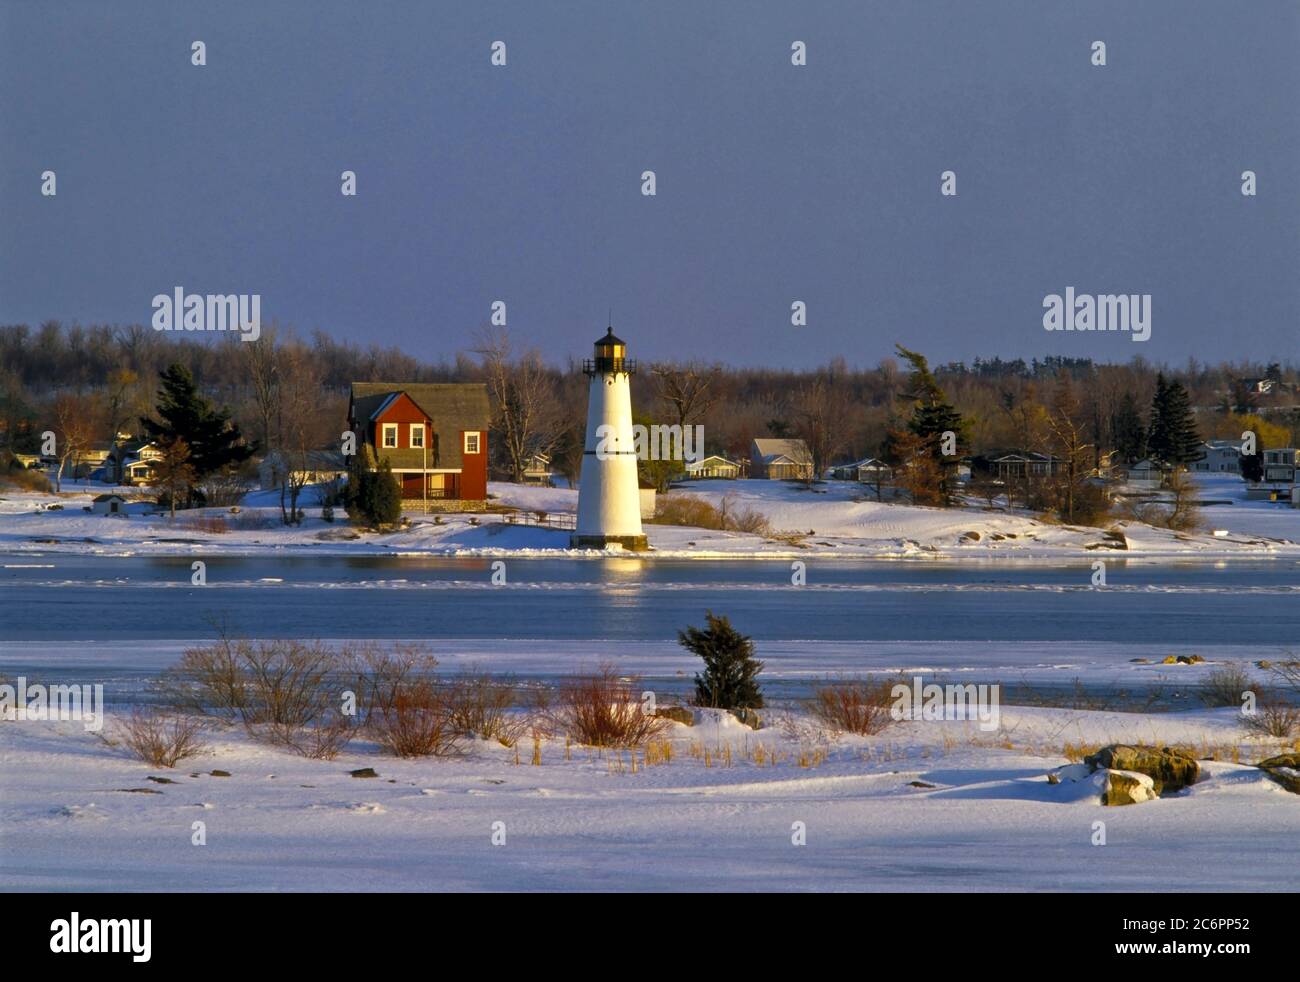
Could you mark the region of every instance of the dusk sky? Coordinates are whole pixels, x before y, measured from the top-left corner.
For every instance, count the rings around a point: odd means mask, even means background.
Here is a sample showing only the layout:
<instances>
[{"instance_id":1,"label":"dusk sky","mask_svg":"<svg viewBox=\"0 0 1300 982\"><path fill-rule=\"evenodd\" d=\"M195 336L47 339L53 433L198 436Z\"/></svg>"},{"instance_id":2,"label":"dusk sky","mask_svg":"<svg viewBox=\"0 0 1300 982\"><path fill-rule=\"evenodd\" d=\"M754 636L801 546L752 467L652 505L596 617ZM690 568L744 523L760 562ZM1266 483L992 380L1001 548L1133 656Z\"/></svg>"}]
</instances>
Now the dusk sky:
<instances>
[{"instance_id":1,"label":"dusk sky","mask_svg":"<svg viewBox=\"0 0 1300 982\"><path fill-rule=\"evenodd\" d=\"M441 361L468 347L495 299L507 301L511 336L554 361L584 356L608 317L639 359L718 359L739 365L811 367L838 355L871 366L901 341L939 360L1067 354L1105 360L1295 360L1300 313L1300 5L1293 0L1124 2L1041 0L838 2L416 2L394 3L0 2L0 323L149 323L156 293L260 293L263 319ZM1151 294L1152 337L1044 332L1042 298L1072 286L1080 293ZM340 194L341 171L357 172L357 196ZM790 304L807 303L808 326L791 326ZM957 196L940 195L942 171L957 173ZM807 66L791 65L791 42L807 42ZM1242 196L1243 170L1257 172L1258 196ZM57 196L40 194L44 170L57 172ZM492 66L490 45L506 42L508 65ZM192 41L206 43L207 65L191 65ZM656 172L657 195L640 193L644 170ZM1090 64L1095 40L1107 43L1105 67Z\"/></svg>"}]
</instances>

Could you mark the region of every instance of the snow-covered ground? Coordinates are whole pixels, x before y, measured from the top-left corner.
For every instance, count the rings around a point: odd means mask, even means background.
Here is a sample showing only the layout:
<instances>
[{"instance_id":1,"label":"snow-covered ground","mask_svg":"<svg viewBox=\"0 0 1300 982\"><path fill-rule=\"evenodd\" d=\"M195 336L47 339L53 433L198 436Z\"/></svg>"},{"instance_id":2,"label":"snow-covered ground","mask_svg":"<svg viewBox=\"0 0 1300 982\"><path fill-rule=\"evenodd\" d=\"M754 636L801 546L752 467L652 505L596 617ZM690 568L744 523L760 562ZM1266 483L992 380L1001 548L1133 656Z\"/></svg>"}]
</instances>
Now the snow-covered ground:
<instances>
[{"instance_id":1,"label":"snow-covered ground","mask_svg":"<svg viewBox=\"0 0 1300 982\"><path fill-rule=\"evenodd\" d=\"M763 514L774 531L773 537L649 523L645 528L655 555L667 558L973 558L1056 559L1086 555L1165 558L1300 557L1300 510L1277 504L1245 500L1243 483L1234 476L1202 476L1206 499L1231 499L1234 503L1204 508L1205 530L1186 534L1129 522L1114 523L1124 543L1098 529L1049 524L1025 515L988 511L981 508L939 509L874 502L868 489L846 482L830 482L809 488L790 482L740 481L695 481L671 493L696 496ZM130 503L126 518L94 515L84 511L99 486L66 487L62 496L0 491L0 552L74 552L109 555L210 553L227 554L404 554L458 556L591 556L605 553L569 550L566 530L504 524L501 515L428 517L412 513L410 528L386 534L353 531L341 514L335 524L322 521L317 507L305 506L309 517L301 527L286 528L279 523L278 496L272 491L251 493L237 516L222 508L182 513L173 521L143 502ZM577 491L493 483L489 490L499 504L557 515L576 512ZM220 520L226 531L202 527L205 520ZM57 501L62 510L44 510Z\"/></svg>"},{"instance_id":2,"label":"snow-covered ground","mask_svg":"<svg viewBox=\"0 0 1300 982\"><path fill-rule=\"evenodd\" d=\"M209 752L167 771L142 764L73 723L0 722L0 878L10 890L880 890L984 892L1006 890L1293 891L1300 887L1300 801L1246 764L1271 752L1242 738L1231 710L1146 716L1003 707L1001 731L987 734L968 722L899 722L873 738L820 733L801 714L752 732L727 716L698 710L695 727L672 724L672 761L648 767L643 755L593 751L546 740L536 767L530 739L515 749L479 741L454 758L398 761L360 743L334 761L309 760L252 743L235 729L212 736ZM1121 740L1188 745L1219 757L1203 763L1203 780L1186 791L1142 804L1107 809L1074 786L1048 784L1046 771L1066 763L1065 746ZM373 766L378 778L353 778L349 770ZM1105 845L1096 845L1097 821L1105 824Z\"/></svg>"}]
</instances>

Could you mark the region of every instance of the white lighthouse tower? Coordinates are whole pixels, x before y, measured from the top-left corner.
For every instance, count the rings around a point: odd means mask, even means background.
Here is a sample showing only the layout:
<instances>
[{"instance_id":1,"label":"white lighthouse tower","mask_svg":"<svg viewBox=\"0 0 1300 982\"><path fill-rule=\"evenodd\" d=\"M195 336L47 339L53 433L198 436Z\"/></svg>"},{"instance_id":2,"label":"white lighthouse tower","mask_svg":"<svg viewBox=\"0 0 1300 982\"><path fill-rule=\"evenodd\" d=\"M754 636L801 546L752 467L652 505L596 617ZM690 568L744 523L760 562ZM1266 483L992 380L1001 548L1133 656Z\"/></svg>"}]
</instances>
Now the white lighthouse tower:
<instances>
[{"instance_id":1,"label":"white lighthouse tower","mask_svg":"<svg viewBox=\"0 0 1300 982\"><path fill-rule=\"evenodd\" d=\"M637 459L631 411L630 377L635 371L635 362L626 358L626 343L613 335L611 326L606 335L595 342L595 358L584 362L583 372L590 378L586 434L580 480L576 533L570 539L573 548L605 548L615 544L635 551L649 548L641 524Z\"/></svg>"}]
</instances>

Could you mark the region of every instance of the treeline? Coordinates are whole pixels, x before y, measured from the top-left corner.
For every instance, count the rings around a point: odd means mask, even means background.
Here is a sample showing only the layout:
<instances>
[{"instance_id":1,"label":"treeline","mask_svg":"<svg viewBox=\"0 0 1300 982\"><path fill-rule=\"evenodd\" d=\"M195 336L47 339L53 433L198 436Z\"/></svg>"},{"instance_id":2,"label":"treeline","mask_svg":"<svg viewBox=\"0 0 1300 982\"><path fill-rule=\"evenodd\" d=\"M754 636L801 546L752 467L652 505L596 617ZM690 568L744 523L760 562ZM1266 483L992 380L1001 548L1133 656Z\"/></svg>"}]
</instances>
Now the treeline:
<instances>
[{"instance_id":1,"label":"treeline","mask_svg":"<svg viewBox=\"0 0 1300 982\"><path fill-rule=\"evenodd\" d=\"M518 478L532 453L546 453L560 472L576 476L581 459L587 382L572 359L561 366L502 331L483 335L470 351L448 352L436 362L398 350L343 342L316 331L305 338L288 329L265 328L261 340L249 344L232 335L202 336L162 333L143 326L62 326L51 321L34 329L24 325L0 326L0 449L32 452L45 429L54 429L55 406L76 404L96 440L108 441L119 431L139 433L139 419L153 414L162 373L175 363L186 368L207 400L230 412L231 421L258 452L336 446L344 423L350 381L481 381L488 384L496 413L491 442L496 473ZM1059 430L1061 378L1070 379L1069 413L1079 441L1095 459L1116 448L1129 458L1143 450L1159 376L1182 387L1203 439L1239 437L1245 428L1255 431L1263 448L1300 443L1300 412L1296 405L1297 370L1293 365L1189 362L1182 367L1156 366L1137 356L1123 365L1052 356L1033 360L978 359L971 365L938 362L943 352L932 352L934 384L962 419L962 453L998 448L1051 451L1054 417ZM863 369L836 357L817 370L739 369L698 361L643 363L632 384L638 422L704 426L705 451L743 459L755 437L803 437L819 469L841 461L881 455L914 411L912 367L902 355Z\"/></svg>"}]
</instances>

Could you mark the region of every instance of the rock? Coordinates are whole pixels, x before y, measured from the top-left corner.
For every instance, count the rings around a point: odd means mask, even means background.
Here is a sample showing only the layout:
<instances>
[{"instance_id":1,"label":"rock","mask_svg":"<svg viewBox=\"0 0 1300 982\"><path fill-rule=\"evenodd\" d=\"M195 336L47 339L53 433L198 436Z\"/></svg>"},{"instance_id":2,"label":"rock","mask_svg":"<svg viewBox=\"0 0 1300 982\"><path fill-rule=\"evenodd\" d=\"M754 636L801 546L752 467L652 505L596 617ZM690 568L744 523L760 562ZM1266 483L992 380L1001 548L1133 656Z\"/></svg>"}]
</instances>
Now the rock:
<instances>
[{"instance_id":1,"label":"rock","mask_svg":"<svg viewBox=\"0 0 1300 982\"><path fill-rule=\"evenodd\" d=\"M178 783L174 780L169 778L152 776L147 776L146 779L151 782L159 784L173 784Z\"/></svg>"},{"instance_id":2,"label":"rock","mask_svg":"<svg viewBox=\"0 0 1300 982\"><path fill-rule=\"evenodd\" d=\"M1146 775L1152 779L1154 793L1158 796L1178 791L1196 782L1200 775L1199 765L1193 756L1185 752L1169 748L1158 748L1140 745L1133 746L1115 744L1102 748L1096 753L1085 758L1084 763L1093 770L1111 770L1126 771Z\"/></svg>"},{"instance_id":3,"label":"rock","mask_svg":"<svg viewBox=\"0 0 1300 982\"><path fill-rule=\"evenodd\" d=\"M1170 665L1177 663L1177 659L1174 655L1169 655L1162 659L1161 664Z\"/></svg>"},{"instance_id":4,"label":"rock","mask_svg":"<svg viewBox=\"0 0 1300 982\"><path fill-rule=\"evenodd\" d=\"M123 793L150 794L159 795L164 793L155 789L141 788L122 788L116 790Z\"/></svg>"},{"instance_id":5,"label":"rock","mask_svg":"<svg viewBox=\"0 0 1300 982\"><path fill-rule=\"evenodd\" d=\"M670 706L658 708L654 714L655 717L669 719L690 726L694 726L694 715L693 711L686 707L680 706Z\"/></svg>"},{"instance_id":6,"label":"rock","mask_svg":"<svg viewBox=\"0 0 1300 982\"><path fill-rule=\"evenodd\" d=\"M1300 753L1288 753L1275 756L1261 762L1255 766L1265 771L1266 775L1291 793L1300 794Z\"/></svg>"},{"instance_id":7,"label":"rock","mask_svg":"<svg viewBox=\"0 0 1300 982\"><path fill-rule=\"evenodd\" d=\"M1100 773L1104 776L1102 781L1101 802L1102 806L1121 806L1155 800L1158 796L1153 786L1153 779L1145 774L1115 770L1107 770Z\"/></svg>"},{"instance_id":8,"label":"rock","mask_svg":"<svg viewBox=\"0 0 1300 982\"><path fill-rule=\"evenodd\" d=\"M762 726L761 719L758 713L753 709L733 709L729 711L738 721L754 730L759 730Z\"/></svg>"},{"instance_id":9,"label":"rock","mask_svg":"<svg viewBox=\"0 0 1300 982\"><path fill-rule=\"evenodd\" d=\"M1130 663L1141 664L1150 664L1150 659L1139 657L1137 658L1130 659Z\"/></svg>"},{"instance_id":10,"label":"rock","mask_svg":"<svg viewBox=\"0 0 1300 982\"><path fill-rule=\"evenodd\" d=\"M980 532L972 530L963 532L959 539L959 541L979 542L982 537Z\"/></svg>"},{"instance_id":11,"label":"rock","mask_svg":"<svg viewBox=\"0 0 1300 982\"><path fill-rule=\"evenodd\" d=\"M908 783L908 787L913 787L925 789L931 789L936 787L936 785L916 780Z\"/></svg>"},{"instance_id":12,"label":"rock","mask_svg":"<svg viewBox=\"0 0 1300 982\"><path fill-rule=\"evenodd\" d=\"M1177 657L1177 662L1181 664L1187 664L1189 665L1202 663L1206 660L1201 656L1197 655L1187 656L1181 655Z\"/></svg>"},{"instance_id":13,"label":"rock","mask_svg":"<svg viewBox=\"0 0 1300 982\"><path fill-rule=\"evenodd\" d=\"M349 771L350 776L354 778L378 778L377 772L372 767L367 767Z\"/></svg>"},{"instance_id":14,"label":"rock","mask_svg":"<svg viewBox=\"0 0 1300 982\"><path fill-rule=\"evenodd\" d=\"M231 773L227 771L216 769L210 771L210 776L217 777L230 777Z\"/></svg>"}]
</instances>

